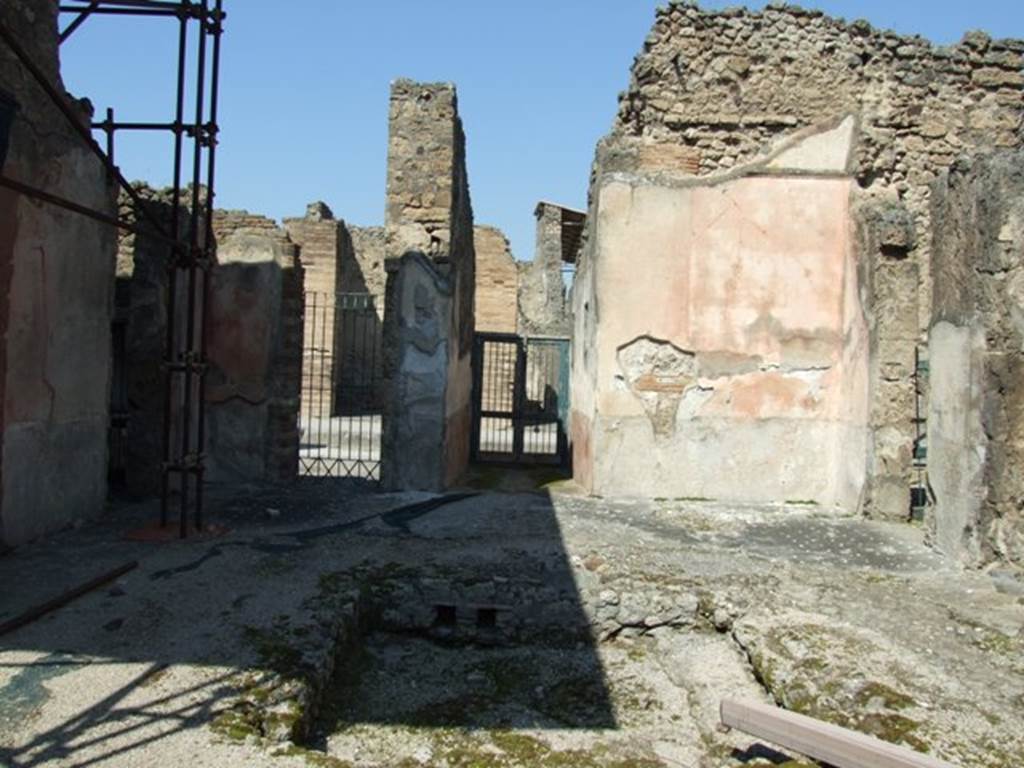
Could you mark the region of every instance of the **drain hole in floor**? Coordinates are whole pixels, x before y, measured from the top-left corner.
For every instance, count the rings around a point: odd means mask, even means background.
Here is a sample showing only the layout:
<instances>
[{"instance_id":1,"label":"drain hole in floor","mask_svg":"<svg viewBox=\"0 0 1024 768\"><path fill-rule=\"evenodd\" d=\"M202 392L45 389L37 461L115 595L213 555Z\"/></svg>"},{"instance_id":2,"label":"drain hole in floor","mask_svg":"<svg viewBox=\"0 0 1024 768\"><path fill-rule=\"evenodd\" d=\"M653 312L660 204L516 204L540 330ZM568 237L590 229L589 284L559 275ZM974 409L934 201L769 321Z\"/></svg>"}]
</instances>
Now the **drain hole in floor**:
<instances>
[{"instance_id":1,"label":"drain hole in floor","mask_svg":"<svg viewBox=\"0 0 1024 768\"><path fill-rule=\"evenodd\" d=\"M435 625L442 626L451 627L456 625L457 621L457 614L455 605L437 605L435 608Z\"/></svg>"}]
</instances>

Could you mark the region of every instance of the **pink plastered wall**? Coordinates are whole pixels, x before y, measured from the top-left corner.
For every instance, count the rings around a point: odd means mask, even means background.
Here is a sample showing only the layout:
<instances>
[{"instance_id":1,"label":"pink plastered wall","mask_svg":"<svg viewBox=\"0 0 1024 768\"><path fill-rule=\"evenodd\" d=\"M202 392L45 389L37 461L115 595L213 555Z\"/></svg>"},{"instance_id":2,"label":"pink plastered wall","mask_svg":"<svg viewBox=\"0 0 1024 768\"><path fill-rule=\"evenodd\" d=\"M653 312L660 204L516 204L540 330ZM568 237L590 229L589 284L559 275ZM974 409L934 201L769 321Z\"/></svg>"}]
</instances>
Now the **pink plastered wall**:
<instances>
[{"instance_id":1,"label":"pink plastered wall","mask_svg":"<svg viewBox=\"0 0 1024 768\"><path fill-rule=\"evenodd\" d=\"M591 336L594 391L589 456L577 455L577 462L592 468L594 492L720 498L756 501L809 501L849 511L856 507L863 481L867 411L867 332L859 302L850 223L851 181L840 176L749 176L713 185L670 187L610 180L601 185L597 211L593 299L598 317ZM641 382L623 369L622 350L643 337L673 347L672 354L690 359L685 378L655 370ZM651 401L669 396L674 426L653 428Z\"/></svg>"}]
</instances>

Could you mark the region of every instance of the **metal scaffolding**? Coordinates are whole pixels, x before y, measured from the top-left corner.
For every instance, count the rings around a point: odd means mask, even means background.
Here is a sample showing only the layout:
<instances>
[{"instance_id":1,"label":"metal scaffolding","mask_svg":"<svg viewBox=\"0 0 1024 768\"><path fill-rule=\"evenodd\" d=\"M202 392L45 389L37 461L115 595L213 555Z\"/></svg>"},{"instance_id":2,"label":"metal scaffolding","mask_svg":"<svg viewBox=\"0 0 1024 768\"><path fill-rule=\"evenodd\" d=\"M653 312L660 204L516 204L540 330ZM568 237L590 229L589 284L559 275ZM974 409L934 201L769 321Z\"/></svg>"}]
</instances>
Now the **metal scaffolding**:
<instances>
[{"instance_id":1,"label":"metal scaffolding","mask_svg":"<svg viewBox=\"0 0 1024 768\"><path fill-rule=\"evenodd\" d=\"M161 484L161 526L167 527L172 496L176 493L180 496L180 536L187 537L191 508L195 530L203 529L203 481L204 477L206 338L204 331L209 272L214 262L213 215L221 40L225 15L221 0L85 0L59 5L60 13L75 16L60 33L59 40L62 44L91 17L101 15L166 17L178 21L177 74L173 122L116 122L113 109L107 109L105 119L90 126L106 135L106 149L102 148L61 91L33 61L16 37L0 21L0 37L85 143L105 163L110 184L116 183L130 198L138 216L146 220L146 225L85 206L0 174L0 186L120 228L158 238L169 246L167 305L168 312L164 356L164 415ZM157 220L145 201L120 172L114 162L115 138L119 131L169 131L174 137L170 227ZM194 109L186 122L186 75L194 72ZM183 188L183 179L190 178L190 186Z\"/></svg>"}]
</instances>

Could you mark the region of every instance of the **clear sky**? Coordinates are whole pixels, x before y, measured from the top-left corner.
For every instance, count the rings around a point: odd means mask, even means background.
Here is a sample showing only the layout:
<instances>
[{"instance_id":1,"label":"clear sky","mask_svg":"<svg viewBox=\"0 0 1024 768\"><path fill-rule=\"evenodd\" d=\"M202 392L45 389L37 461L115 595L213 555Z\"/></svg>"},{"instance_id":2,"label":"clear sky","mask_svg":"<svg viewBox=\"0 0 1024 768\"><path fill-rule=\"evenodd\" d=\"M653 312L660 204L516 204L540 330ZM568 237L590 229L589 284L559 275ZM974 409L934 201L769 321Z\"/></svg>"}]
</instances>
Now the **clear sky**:
<instances>
[{"instance_id":1,"label":"clear sky","mask_svg":"<svg viewBox=\"0 0 1024 768\"><path fill-rule=\"evenodd\" d=\"M281 0L224 0L228 15L224 40L217 192L218 207L247 209L277 218L302 215L308 202L322 198L347 222L363 226L383 223L389 82L396 77L455 82L467 136L468 167L476 222L500 226L510 238L517 259L533 258L534 204L543 198L583 209L595 142L611 128L619 94L628 85L629 67L653 21L657 0ZM176 25L169 19L121 19L107 16L90 19L62 49L64 81L75 95L90 97L100 114L111 105L121 120L172 120ZM802 4L850 19L864 18L879 27L920 34L942 44L957 42L966 29L983 29L996 37L1024 37L1024 0L808 0ZM170 148L166 138L123 136L116 160L128 177L163 185L170 181ZM737 4L704 0L705 9Z\"/></svg>"}]
</instances>

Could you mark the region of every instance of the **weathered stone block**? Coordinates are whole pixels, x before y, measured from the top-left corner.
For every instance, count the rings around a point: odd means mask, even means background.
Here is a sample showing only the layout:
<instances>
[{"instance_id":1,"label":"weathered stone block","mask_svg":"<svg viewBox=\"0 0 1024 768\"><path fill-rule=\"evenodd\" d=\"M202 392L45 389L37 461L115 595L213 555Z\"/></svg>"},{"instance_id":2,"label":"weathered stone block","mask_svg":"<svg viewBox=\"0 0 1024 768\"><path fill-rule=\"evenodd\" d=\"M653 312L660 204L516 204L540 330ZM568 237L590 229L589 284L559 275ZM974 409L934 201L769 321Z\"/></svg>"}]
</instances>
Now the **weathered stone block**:
<instances>
[{"instance_id":1,"label":"weathered stone block","mask_svg":"<svg viewBox=\"0 0 1024 768\"><path fill-rule=\"evenodd\" d=\"M386 487L440 490L456 481L469 463L471 423L471 351L473 342L476 271L473 218L465 160L465 140L454 85L421 83L400 79L391 84L385 244L387 279L383 336L386 396L382 444L382 481Z\"/></svg>"},{"instance_id":2,"label":"weathered stone block","mask_svg":"<svg viewBox=\"0 0 1024 768\"><path fill-rule=\"evenodd\" d=\"M935 494L935 504L928 516L933 539L938 547L967 566L980 566L997 559L1024 564L1024 470L1024 385L1024 357L1016 324L1024 308L1016 290L1024 265L1019 223L1024 213L1024 154L1018 151L959 163L935 185L934 196L938 226L934 247L936 275L933 323L930 332L931 393L928 424L929 480ZM1018 257L1006 259L1007 251Z\"/></svg>"},{"instance_id":3,"label":"weathered stone block","mask_svg":"<svg viewBox=\"0 0 1024 768\"><path fill-rule=\"evenodd\" d=\"M302 301L293 285L303 283L297 249L280 229L269 235L260 230L239 229L218 244L218 264L212 273L208 299L207 342L209 369L206 388L208 433L207 448L208 459L207 476L214 482L280 482L294 479L298 465L298 404L302 370L297 364L302 348L302 327L297 321L302 315Z\"/></svg>"}]
</instances>

